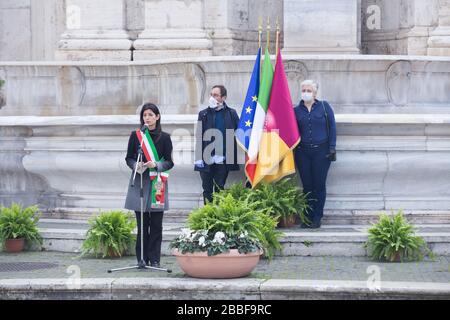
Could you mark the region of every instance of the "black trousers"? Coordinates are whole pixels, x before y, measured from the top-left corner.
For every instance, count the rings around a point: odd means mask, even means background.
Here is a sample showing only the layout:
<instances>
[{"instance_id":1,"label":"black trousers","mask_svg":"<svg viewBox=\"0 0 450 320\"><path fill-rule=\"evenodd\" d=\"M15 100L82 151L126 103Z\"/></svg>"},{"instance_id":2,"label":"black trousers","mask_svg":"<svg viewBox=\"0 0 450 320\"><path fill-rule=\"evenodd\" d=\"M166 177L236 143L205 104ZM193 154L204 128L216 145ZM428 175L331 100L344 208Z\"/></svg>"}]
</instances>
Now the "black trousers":
<instances>
[{"instance_id":1,"label":"black trousers","mask_svg":"<svg viewBox=\"0 0 450 320\"><path fill-rule=\"evenodd\" d=\"M202 181L203 193L204 203L208 202L212 202L213 197L213 193L224 189L225 184L229 173L229 171L226 164L211 164L210 167L210 171L208 172L201 171L200 174Z\"/></svg>"},{"instance_id":2,"label":"black trousers","mask_svg":"<svg viewBox=\"0 0 450 320\"><path fill-rule=\"evenodd\" d=\"M308 194L308 202L311 208L307 215L314 224L320 223L323 216L323 211L326 199L326 181L331 162L327 157L329 150L328 144L317 145L313 147L309 146L304 146L300 144L295 151L295 161L303 186L303 191Z\"/></svg>"},{"instance_id":3,"label":"black trousers","mask_svg":"<svg viewBox=\"0 0 450 320\"><path fill-rule=\"evenodd\" d=\"M157 212L153 212L149 214L148 212L144 212L143 217L143 242L144 246L143 250L144 260L147 264L156 262L160 262L161 251L162 235L163 225L162 227L163 215L163 211L159 211ZM135 211L137 223L138 233L136 241L136 253L137 261L140 262L141 260L141 212Z\"/></svg>"}]
</instances>

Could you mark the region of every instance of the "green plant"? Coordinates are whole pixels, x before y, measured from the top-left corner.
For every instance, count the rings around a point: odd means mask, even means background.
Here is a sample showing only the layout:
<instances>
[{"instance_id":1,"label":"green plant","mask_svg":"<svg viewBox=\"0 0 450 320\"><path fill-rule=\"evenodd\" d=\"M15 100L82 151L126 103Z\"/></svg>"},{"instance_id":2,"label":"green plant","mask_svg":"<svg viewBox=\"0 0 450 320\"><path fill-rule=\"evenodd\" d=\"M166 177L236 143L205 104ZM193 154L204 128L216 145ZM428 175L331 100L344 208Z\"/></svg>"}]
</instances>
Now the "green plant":
<instances>
[{"instance_id":1,"label":"green plant","mask_svg":"<svg viewBox=\"0 0 450 320\"><path fill-rule=\"evenodd\" d=\"M313 245L312 241L306 240L302 242L304 243L303 244L307 247L311 247Z\"/></svg>"},{"instance_id":2,"label":"green plant","mask_svg":"<svg viewBox=\"0 0 450 320\"><path fill-rule=\"evenodd\" d=\"M223 192L216 194L213 203L208 203L203 207L193 211L188 218L188 229L183 230L183 234L170 243L171 248L178 248L182 253L199 251L202 252L208 252L208 256L226 252L231 249L238 249L240 253L253 252L259 249L263 249L265 256L271 259L275 250L281 250L281 245L278 239L282 236L281 232L275 230L277 222L275 218L271 217L263 210L254 210L249 204L247 200L236 200L231 193Z\"/></svg>"},{"instance_id":3,"label":"green plant","mask_svg":"<svg viewBox=\"0 0 450 320\"><path fill-rule=\"evenodd\" d=\"M3 243L9 239L15 239L24 238L29 244L36 243L42 244L42 238L37 227L37 224L39 220L38 206L31 206L24 208L20 204L14 203L9 207L2 207L0 210L0 239Z\"/></svg>"},{"instance_id":4,"label":"green plant","mask_svg":"<svg viewBox=\"0 0 450 320\"><path fill-rule=\"evenodd\" d=\"M310 224L306 214L309 207L306 195L302 191L293 181L292 178L287 178L272 184L266 183L262 183L251 192L249 196L249 203L251 203L255 209L266 209L271 216L278 218L298 215L302 223Z\"/></svg>"},{"instance_id":5,"label":"green plant","mask_svg":"<svg viewBox=\"0 0 450 320\"><path fill-rule=\"evenodd\" d=\"M246 200L252 191L252 190L246 187L241 183L236 183L232 185L231 185L229 189L222 190L218 193L214 193L214 199L218 199L216 195L219 195L219 198L227 195L230 194L235 200L244 201Z\"/></svg>"},{"instance_id":6,"label":"green plant","mask_svg":"<svg viewBox=\"0 0 450 320\"><path fill-rule=\"evenodd\" d=\"M92 218L89 220L90 228L87 233L87 236L82 246L82 255L91 254L98 256L106 257L117 256L122 256L130 247L135 242L136 238L132 233L136 226L136 222L131 214L126 214L121 211L109 211Z\"/></svg>"},{"instance_id":7,"label":"green plant","mask_svg":"<svg viewBox=\"0 0 450 320\"><path fill-rule=\"evenodd\" d=\"M384 261L407 261L422 260L425 254L433 257L432 253L428 248L425 241L420 237L415 235L415 230L413 226L407 222L403 215L403 211L399 210L396 214L389 216L383 213L379 216L379 222L373 225L368 231L369 235L364 247L368 249L368 254L372 259Z\"/></svg>"}]
</instances>

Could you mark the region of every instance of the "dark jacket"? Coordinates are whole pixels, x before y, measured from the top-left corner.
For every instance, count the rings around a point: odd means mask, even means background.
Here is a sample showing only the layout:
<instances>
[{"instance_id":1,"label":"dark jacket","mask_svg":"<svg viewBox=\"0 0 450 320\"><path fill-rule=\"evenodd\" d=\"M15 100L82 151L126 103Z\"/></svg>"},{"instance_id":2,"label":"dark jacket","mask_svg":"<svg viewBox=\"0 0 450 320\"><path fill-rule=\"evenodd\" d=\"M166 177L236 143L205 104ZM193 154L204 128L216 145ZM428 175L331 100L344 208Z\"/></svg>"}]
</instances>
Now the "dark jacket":
<instances>
[{"instance_id":1,"label":"dark jacket","mask_svg":"<svg viewBox=\"0 0 450 320\"><path fill-rule=\"evenodd\" d=\"M140 211L140 175L136 174L135 182L133 188L132 183L133 175L140 145L138 138L135 131L133 131L130 136L128 144L127 154L125 159L128 166L131 170L131 175L129 183L127 195L125 203L125 208L129 210ZM153 135L151 135L155 145L160 160L157 164L156 171L161 172L169 170L174 166L172 159L172 143L170 135L162 131L159 138ZM150 183L149 168L143 174L144 206L144 212L160 211L162 210L157 210L151 209L150 192ZM164 210L168 210L168 185L166 182L165 189L165 206ZM143 162L148 162L149 160L144 156Z\"/></svg>"},{"instance_id":2,"label":"dark jacket","mask_svg":"<svg viewBox=\"0 0 450 320\"><path fill-rule=\"evenodd\" d=\"M215 115L217 111L209 107L200 111L198 117L198 121L196 131L195 156L195 160L202 160L206 163L203 168L197 166L193 167L195 171L209 171L209 166L211 159L203 159L204 152L208 145L213 144L214 139L204 141L203 137L208 129L215 129ZM224 102L224 117L225 129L233 129L233 135L225 142L229 143L232 139L233 147L233 154L224 156L226 156L225 162L229 171L236 171L240 169L237 160L237 145L234 133L238 126L239 122L239 117L235 109L229 107Z\"/></svg>"},{"instance_id":3,"label":"dark jacket","mask_svg":"<svg viewBox=\"0 0 450 320\"><path fill-rule=\"evenodd\" d=\"M327 101L323 101L323 107L322 105L322 101L316 100L312 107L311 112L308 111L302 99L297 107L294 108L296 119L301 137L301 141L300 144L320 144L328 142L330 151L336 149L336 124L333 110ZM325 110L327 114L328 120L329 130L327 130L327 124L325 114Z\"/></svg>"}]
</instances>

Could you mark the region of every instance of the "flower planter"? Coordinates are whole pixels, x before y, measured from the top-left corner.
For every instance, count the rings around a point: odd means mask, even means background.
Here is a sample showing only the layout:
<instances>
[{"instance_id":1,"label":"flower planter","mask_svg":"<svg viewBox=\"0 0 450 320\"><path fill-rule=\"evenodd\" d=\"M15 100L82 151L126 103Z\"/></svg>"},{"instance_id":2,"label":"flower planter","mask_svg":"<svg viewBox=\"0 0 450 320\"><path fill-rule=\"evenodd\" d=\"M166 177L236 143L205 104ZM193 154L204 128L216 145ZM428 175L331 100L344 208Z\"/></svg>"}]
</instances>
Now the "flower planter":
<instances>
[{"instance_id":1,"label":"flower planter","mask_svg":"<svg viewBox=\"0 0 450 320\"><path fill-rule=\"evenodd\" d=\"M17 239L7 239L5 242L5 251L11 253L15 253L23 251L25 243L25 239L24 238L21 238Z\"/></svg>"},{"instance_id":2,"label":"flower planter","mask_svg":"<svg viewBox=\"0 0 450 320\"><path fill-rule=\"evenodd\" d=\"M122 256L117 253L111 248L109 248L108 251L108 255L107 257L111 259L116 259L121 257Z\"/></svg>"},{"instance_id":3,"label":"flower planter","mask_svg":"<svg viewBox=\"0 0 450 320\"><path fill-rule=\"evenodd\" d=\"M402 262L401 257L402 255L400 251L398 251L394 254L396 255L394 256L392 261L391 259L391 262L395 262L397 263Z\"/></svg>"},{"instance_id":4,"label":"flower planter","mask_svg":"<svg viewBox=\"0 0 450 320\"><path fill-rule=\"evenodd\" d=\"M219 279L244 277L250 274L257 264L258 264L262 251L244 254L239 253L237 249L232 249L228 252L213 256L208 256L206 252L187 253L183 254L176 249L175 248L172 252L181 268L188 276L199 278Z\"/></svg>"},{"instance_id":5,"label":"flower planter","mask_svg":"<svg viewBox=\"0 0 450 320\"><path fill-rule=\"evenodd\" d=\"M279 221L278 226L280 228L291 228L295 226L296 220L296 216L289 216L287 217L281 217Z\"/></svg>"}]
</instances>

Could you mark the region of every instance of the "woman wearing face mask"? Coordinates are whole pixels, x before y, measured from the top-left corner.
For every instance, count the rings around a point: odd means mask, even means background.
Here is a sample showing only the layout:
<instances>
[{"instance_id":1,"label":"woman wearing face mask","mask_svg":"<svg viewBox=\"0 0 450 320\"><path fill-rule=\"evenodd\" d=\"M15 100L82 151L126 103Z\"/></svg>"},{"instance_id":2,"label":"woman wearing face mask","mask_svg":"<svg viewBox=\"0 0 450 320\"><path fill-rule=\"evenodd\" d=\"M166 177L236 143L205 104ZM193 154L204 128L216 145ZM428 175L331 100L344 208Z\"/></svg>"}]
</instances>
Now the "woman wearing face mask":
<instances>
[{"instance_id":1,"label":"woman wearing face mask","mask_svg":"<svg viewBox=\"0 0 450 320\"><path fill-rule=\"evenodd\" d=\"M140 122L141 128L131 132L128 144L127 154L125 159L128 166L132 171L126 199L125 208L131 210L135 211L137 220L138 230L136 245L136 252L137 260L140 266L149 265L153 267L159 267L161 253L163 212L168 209L168 172L174 165L172 158L172 142L169 134L162 131L160 122L161 118L160 112L157 106L151 103L147 103L142 106L140 113ZM141 178L138 173L133 182L133 173L137 165L139 174L142 173L144 198L143 211L143 257L141 257L141 208L140 193L141 187L140 182ZM141 145L143 153L143 158L138 164L137 160Z\"/></svg>"},{"instance_id":2,"label":"woman wearing face mask","mask_svg":"<svg viewBox=\"0 0 450 320\"><path fill-rule=\"evenodd\" d=\"M307 215L312 224L308 225L301 224L301 227L312 228L320 228L326 197L326 181L327 175L331 162L336 160L336 126L334 114L332 107L325 101L321 101L316 99L318 88L317 83L311 80L306 80L301 83L302 98L298 106L294 108L295 114L301 137L301 141L295 150L295 161L303 186L304 193L308 193L308 197L310 209Z\"/></svg>"}]
</instances>

